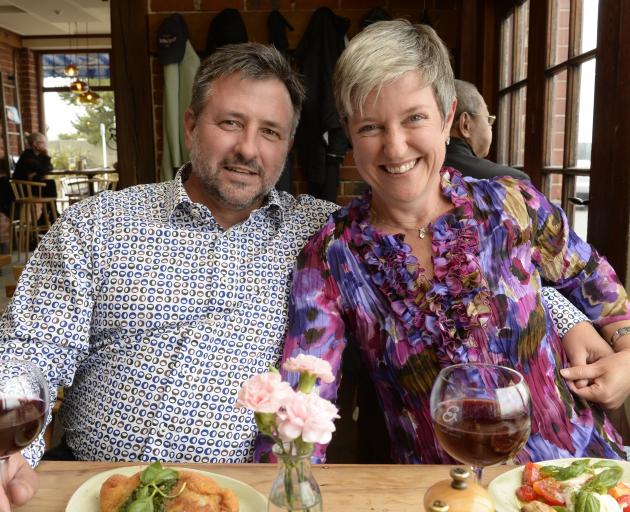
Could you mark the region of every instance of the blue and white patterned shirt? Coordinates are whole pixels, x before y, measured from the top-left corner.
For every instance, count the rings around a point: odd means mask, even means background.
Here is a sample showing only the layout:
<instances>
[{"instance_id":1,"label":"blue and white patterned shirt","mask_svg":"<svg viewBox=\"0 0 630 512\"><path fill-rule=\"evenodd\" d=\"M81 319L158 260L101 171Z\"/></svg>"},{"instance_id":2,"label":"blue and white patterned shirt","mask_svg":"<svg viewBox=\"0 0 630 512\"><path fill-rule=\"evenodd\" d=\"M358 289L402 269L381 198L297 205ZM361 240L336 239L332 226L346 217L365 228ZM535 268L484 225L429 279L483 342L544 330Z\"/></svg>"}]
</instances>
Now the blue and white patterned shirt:
<instances>
[{"instance_id":1,"label":"blue and white patterned shirt","mask_svg":"<svg viewBox=\"0 0 630 512\"><path fill-rule=\"evenodd\" d=\"M247 378L277 363L285 327L290 277L297 253L337 206L308 196L295 197L272 190L265 204L242 223L223 231L205 206L191 202L183 186L181 170L172 182L137 186L113 193L106 192L70 207L51 229L26 266L13 299L0 322L0 357L20 356L37 362L49 379L51 400L54 404L57 386L68 387L60 413L69 445L77 458L87 460L151 460L226 463L251 461L256 428L251 412L234 408L238 389ZM33 465L41 458L44 446L42 437L23 453Z\"/></svg>"}]
</instances>

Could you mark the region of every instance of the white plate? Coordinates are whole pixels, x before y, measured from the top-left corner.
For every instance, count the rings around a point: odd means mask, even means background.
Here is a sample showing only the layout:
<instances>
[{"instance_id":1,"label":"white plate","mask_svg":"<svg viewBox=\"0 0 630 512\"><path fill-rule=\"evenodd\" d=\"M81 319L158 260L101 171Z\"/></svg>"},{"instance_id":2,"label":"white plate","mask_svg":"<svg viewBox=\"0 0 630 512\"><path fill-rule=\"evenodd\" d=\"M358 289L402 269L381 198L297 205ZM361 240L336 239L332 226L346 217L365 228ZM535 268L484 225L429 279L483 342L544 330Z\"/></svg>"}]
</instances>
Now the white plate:
<instances>
[{"instance_id":1,"label":"white plate","mask_svg":"<svg viewBox=\"0 0 630 512\"><path fill-rule=\"evenodd\" d=\"M516 490L522 485L522 481L523 465L504 473L492 480L489 485L488 489L496 507L496 512L519 512L520 506L515 494ZM630 482L630 463L620 460L610 460L612 462L619 464L623 469L623 474L621 480L626 483ZM566 466L578 459L572 458L543 461L537 464L546 465L551 465ZM593 461L608 460L588 457L583 457Z\"/></svg>"},{"instance_id":2,"label":"white plate","mask_svg":"<svg viewBox=\"0 0 630 512\"><path fill-rule=\"evenodd\" d=\"M106 471L93 476L83 483L73 494L66 507L66 512L100 512L99 494L102 484L111 476L115 474L130 476L139 471L145 470L147 466L131 466L121 467ZM232 489L238 497L240 505L240 512L259 512L267 509L267 501L265 497L252 487L235 479L218 474L189 468L172 468L178 470L184 470L204 474L214 479L220 487Z\"/></svg>"}]
</instances>

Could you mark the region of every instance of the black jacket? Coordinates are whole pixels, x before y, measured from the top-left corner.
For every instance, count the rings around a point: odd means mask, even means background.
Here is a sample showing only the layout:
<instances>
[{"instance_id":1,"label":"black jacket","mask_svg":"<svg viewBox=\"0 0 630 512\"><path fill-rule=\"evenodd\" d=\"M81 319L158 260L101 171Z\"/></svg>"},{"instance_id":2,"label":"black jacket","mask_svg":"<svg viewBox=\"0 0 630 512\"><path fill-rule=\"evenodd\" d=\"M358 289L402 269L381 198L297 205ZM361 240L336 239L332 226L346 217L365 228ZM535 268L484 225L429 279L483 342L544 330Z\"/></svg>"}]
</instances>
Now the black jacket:
<instances>
[{"instance_id":1,"label":"black jacket","mask_svg":"<svg viewBox=\"0 0 630 512\"><path fill-rule=\"evenodd\" d=\"M446 156L444 166L452 167L459 171L465 176L469 176L478 179L486 179L499 176L509 176L529 181L529 176L523 172L507 166L504 166L476 156L469 145L462 139L451 137L450 142L446 150Z\"/></svg>"},{"instance_id":2,"label":"black jacket","mask_svg":"<svg viewBox=\"0 0 630 512\"><path fill-rule=\"evenodd\" d=\"M24 150L16 164L13 176L14 179L20 180L43 181L45 174L52 170L51 159L47 154L36 154L31 148Z\"/></svg>"}]
</instances>

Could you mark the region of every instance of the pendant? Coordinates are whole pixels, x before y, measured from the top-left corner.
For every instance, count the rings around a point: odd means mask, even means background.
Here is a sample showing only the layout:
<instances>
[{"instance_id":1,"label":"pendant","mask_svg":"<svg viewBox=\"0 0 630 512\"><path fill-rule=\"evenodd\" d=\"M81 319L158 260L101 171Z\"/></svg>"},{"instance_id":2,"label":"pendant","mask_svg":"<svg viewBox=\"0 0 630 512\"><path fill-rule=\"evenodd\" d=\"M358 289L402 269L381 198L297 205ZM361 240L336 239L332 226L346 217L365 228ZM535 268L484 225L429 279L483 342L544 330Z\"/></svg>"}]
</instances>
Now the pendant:
<instances>
[{"instance_id":1,"label":"pendant","mask_svg":"<svg viewBox=\"0 0 630 512\"><path fill-rule=\"evenodd\" d=\"M418 230L418 236L420 239L424 239L426 235L426 228L424 227L419 227Z\"/></svg>"}]
</instances>

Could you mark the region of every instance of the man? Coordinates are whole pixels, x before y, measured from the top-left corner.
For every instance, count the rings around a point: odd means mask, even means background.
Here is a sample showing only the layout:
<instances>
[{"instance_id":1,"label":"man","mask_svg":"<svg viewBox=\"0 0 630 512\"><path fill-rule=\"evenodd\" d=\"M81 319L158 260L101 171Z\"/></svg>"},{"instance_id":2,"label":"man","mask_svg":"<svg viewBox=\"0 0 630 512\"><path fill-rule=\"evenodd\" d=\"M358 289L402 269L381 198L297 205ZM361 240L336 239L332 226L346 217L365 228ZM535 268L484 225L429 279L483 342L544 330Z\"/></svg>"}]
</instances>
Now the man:
<instances>
[{"instance_id":1,"label":"man","mask_svg":"<svg viewBox=\"0 0 630 512\"><path fill-rule=\"evenodd\" d=\"M511 176L516 178L530 180L524 172L486 160L492 140L492 126L496 118L490 114L483 98L474 85L468 82L460 80L455 80L457 104L454 120L450 132L450 142L447 147L444 165L455 168L465 175L480 179L485 179L500 176Z\"/></svg>"},{"instance_id":2,"label":"man","mask_svg":"<svg viewBox=\"0 0 630 512\"><path fill-rule=\"evenodd\" d=\"M106 192L72 206L47 234L24 270L12 302L0 322L0 358L26 357L37 362L49 380L52 403L58 386L68 387L59 416L67 432L63 447L70 457L86 460L149 460L228 463L251 461L256 430L252 415L234 407L239 387L248 377L262 372L279 359L286 318L289 277L298 251L337 206L306 196L298 198L274 190L293 140L304 95L303 87L285 59L272 47L251 43L220 48L197 70L190 109L185 114L186 138L192 160L170 182L137 186L114 193ZM17 504L34 494L34 476L20 454L12 455L9 492ZM41 438L24 452L31 466L40 459L44 446Z\"/></svg>"}]
</instances>

